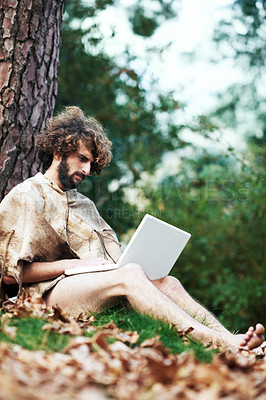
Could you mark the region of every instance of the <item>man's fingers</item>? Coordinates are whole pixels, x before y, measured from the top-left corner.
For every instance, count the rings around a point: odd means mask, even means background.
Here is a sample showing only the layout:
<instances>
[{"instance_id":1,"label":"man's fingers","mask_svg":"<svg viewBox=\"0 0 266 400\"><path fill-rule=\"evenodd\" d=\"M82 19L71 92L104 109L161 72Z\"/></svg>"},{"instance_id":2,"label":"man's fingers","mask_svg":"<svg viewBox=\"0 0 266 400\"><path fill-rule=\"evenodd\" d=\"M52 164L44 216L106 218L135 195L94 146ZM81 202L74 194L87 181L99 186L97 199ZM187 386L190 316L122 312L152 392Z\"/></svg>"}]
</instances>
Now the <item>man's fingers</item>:
<instances>
[{"instance_id":1,"label":"man's fingers","mask_svg":"<svg viewBox=\"0 0 266 400\"><path fill-rule=\"evenodd\" d=\"M87 260L91 263L89 264L95 266L99 265L112 264L114 264L114 262L110 260L107 260L103 258L97 258L95 259L89 259Z\"/></svg>"}]
</instances>

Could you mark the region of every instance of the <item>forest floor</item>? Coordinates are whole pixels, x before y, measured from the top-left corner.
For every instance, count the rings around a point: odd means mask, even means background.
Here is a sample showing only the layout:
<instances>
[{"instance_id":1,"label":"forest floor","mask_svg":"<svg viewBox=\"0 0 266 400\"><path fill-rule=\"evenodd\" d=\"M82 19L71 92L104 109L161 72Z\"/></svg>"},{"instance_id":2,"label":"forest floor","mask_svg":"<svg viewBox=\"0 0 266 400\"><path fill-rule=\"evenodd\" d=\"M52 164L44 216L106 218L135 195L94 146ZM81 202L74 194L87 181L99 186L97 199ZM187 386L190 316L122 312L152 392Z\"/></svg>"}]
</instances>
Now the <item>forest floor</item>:
<instances>
[{"instance_id":1,"label":"forest floor","mask_svg":"<svg viewBox=\"0 0 266 400\"><path fill-rule=\"evenodd\" d=\"M253 399L266 400L266 357L257 359L251 352L241 351L235 353L207 348L189 339L189 332L179 332L165 323L140 314L133 310L125 309L122 305L100 314L81 314L75 318L55 307L47 309L40 297L28 299L25 295L16 305L8 301L1 309L0 342L0 400L75 400L98 400L107 399L130 400L170 400L174 399L191 400L249 400Z\"/></svg>"}]
</instances>

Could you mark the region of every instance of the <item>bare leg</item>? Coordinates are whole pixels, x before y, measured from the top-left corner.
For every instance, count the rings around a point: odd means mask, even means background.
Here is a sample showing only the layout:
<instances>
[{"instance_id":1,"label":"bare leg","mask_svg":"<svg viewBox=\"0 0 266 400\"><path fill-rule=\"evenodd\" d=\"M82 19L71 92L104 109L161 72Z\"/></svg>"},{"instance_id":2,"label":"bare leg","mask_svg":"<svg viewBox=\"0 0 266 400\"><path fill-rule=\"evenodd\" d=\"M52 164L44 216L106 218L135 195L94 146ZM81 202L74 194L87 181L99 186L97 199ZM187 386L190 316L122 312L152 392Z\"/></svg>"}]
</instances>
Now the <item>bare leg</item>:
<instances>
[{"instance_id":1,"label":"bare leg","mask_svg":"<svg viewBox=\"0 0 266 400\"><path fill-rule=\"evenodd\" d=\"M167 277L157 280L151 282L161 291L165 294L188 314L199 322L218 332L231 334L212 314L192 298L186 291L178 279L168 275ZM261 324L257 324L255 331L253 327L250 327L246 334L233 335L240 341L241 338L240 347L248 349L253 349L261 345L262 343L262 352L264 347L266 348L266 342L263 343L264 328Z\"/></svg>"},{"instance_id":2,"label":"bare leg","mask_svg":"<svg viewBox=\"0 0 266 400\"><path fill-rule=\"evenodd\" d=\"M229 334L230 333L212 314L196 301L192 298L184 288L178 279L171 276L167 276L167 277L157 280L152 281L153 284L188 314L199 322L203 324L216 331L225 333Z\"/></svg>"},{"instance_id":3,"label":"bare leg","mask_svg":"<svg viewBox=\"0 0 266 400\"><path fill-rule=\"evenodd\" d=\"M108 302L117 297L126 296L132 306L139 311L151 316L167 321L177 327L177 329L185 331L192 326L193 329L191 337L206 344L221 345L228 347L238 348L243 339L229 333L218 332L203 325L190 316L168 297L159 290L156 287L152 282L148 280L141 267L135 264L130 264L119 269L110 271L78 275L68 277L60 281L51 291L46 298L47 305L57 305L72 312L77 313L83 310L100 311L103 307L108 306ZM249 349L249 339L245 344Z\"/></svg>"}]
</instances>

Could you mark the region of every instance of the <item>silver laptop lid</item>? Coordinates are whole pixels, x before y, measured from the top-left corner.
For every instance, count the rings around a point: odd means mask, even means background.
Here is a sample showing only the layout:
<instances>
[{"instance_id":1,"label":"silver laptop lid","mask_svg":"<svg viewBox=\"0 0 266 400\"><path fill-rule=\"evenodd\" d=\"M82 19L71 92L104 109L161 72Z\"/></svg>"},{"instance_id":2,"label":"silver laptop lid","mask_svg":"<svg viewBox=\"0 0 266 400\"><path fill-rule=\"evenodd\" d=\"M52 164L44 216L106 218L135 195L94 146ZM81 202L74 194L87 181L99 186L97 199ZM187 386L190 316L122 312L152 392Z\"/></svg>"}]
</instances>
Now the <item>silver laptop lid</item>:
<instances>
[{"instance_id":1,"label":"silver laptop lid","mask_svg":"<svg viewBox=\"0 0 266 400\"><path fill-rule=\"evenodd\" d=\"M141 265L144 271L151 280L156 279L160 279L168 274L187 243L191 235L188 233L148 214L146 214L135 232L123 253L119 259L117 265L120 267L132 262Z\"/></svg>"}]
</instances>

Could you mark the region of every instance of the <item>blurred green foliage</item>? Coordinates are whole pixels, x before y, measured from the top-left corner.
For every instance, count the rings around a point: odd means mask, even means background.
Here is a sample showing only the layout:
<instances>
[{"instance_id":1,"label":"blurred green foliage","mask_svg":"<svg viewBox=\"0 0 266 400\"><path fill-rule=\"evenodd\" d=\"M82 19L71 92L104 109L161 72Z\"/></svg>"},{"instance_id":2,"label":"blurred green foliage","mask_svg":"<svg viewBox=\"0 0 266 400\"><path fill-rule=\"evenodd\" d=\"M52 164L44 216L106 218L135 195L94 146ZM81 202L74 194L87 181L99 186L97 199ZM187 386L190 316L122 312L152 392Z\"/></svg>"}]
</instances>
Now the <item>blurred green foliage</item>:
<instances>
[{"instance_id":1,"label":"blurred green foliage","mask_svg":"<svg viewBox=\"0 0 266 400\"><path fill-rule=\"evenodd\" d=\"M205 151L200 154L194 160L184 158L176 174L166 177L160 182L147 188L147 184L142 190L144 197L147 192L151 200L149 208L154 215L191 233L192 237L176 264L172 272L180 280L193 296L210 309L231 329L246 329L248 325L265 320L265 309L266 305L265 296L266 281L265 258L265 176L260 168L252 169L240 164L230 156L225 157L209 154ZM261 148L252 149L255 155L261 158Z\"/></svg>"},{"instance_id":2,"label":"blurred green foliage","mask_svg":"<svg viewBox=\"0 0 266 400\"><path fill-rule=\"evenodd\" d=\"M112 5L115 1L99 1L88 7L75 0L68 0L66 4L60 56L59 91L57 102L57 111L68 105L78 105L87 113L95 116L101 121L113 143L113 160L109 168L100 176L83 182L80 190L95 202L102 215L120 236L135 228L144 214L148 212L166 221L192 233L192 238L172 271L181 281L189 292L208 308L212 310L229 328L245 330L250 324L265 320L265 210L264 173L265 163L265 113L263 116L261 98L250 84L242 97L242 86L231 88L231 96L222 97L215 119L229 125L237 124L236 116L238 107L248 107L255 112L264 136L260 138L253 137L249 138L249 149L243 157L245 161L240 161L229 147L226 153L205 149L184 141L180 134L185 129L208 140L215 134L218 125L205 116L199 116L198 124L176 125L173 117L183 106L172 93L156 95L151 101L140 76L130 65L134 57L128 50L119 61L107 55L104 50L102 33L97 24L85 24L87 16L92 17L100 10ZM172 17L171 9L164 9L163 5L172 3L158 0L162 15L147 13L144 2L139 2L130 10L129 19L135 32L146 37L152 35L161 20ZM155 179L154 174L162 161L162 155L173 151L180 163L174 174L166 172L162 180ZM221 24L219 33L221 37L227 33ZM249 23L242 11L241 18ZM236 11L241 10L236 2ZM230 34L227 38L230 46ZM254 97L255 103L249 100Z\"/></svg>"},{"instance_id":3,"label":"blurred green foliage","mask_svg":"<svg viewBox=\"0 0 266 400\"><path fill-rule=\"evenodd\" d=\"M102 36L98 25L92 24L88 28L84 28L87 16L91 17L103 7L87 7L75 1L69 0L66 4L62 35L62 43L60 53L59 90L56 106L56 112L67 105L79 105L85 113L95 116L104 126L113 144L113 160L109 169L103 172L100 178L96 177L88 181L83 182L81 190L94 200L102 215L120 235L139 221L132 220L131 213L137 208L125 199L125 188L132 186L141 179L141 175L144 171L152 173L160 161L164 152L172 150L179 145L179 140L176 134L176 127L170 124L171 115L181 106L170 92L166 95L161 94L152 101L147 101L147 92L142 85L141 78L133 69L129 67L131 54L124 54L125 60L122 66L105 53L101 46ZM162 113L167 121L163 131L159 120ZM128 209L128 215L123 215L118 211L124 208ZM165 19L169 12L167 7Z\"/></svg>"},{"instance_id":4,"label":"blurred green foliage","mask_svg":"<svg viewBox=\"0 0 266 400\"><path fill-rule=\"evenodd\" d=\"M227 5L232 12L227 14L220 22L214 32L214 40L217 44L217 55L215 61L219 62L220 58L234 60L236 66L240 68L244 73L242 77L238 82L233 84L226 90L219 94L219 104L212 115L217 117L231 127L236 128L241 126L242 132L249 136L261 136L266 134L266 125L265 108L266 94L265 85L266 63L266 2L263 0L235 0L232 5Z\"/></svg>"},{"instance_id":5,"label":"blurred green foliage","mask_svg":"<svg viewBox=\"0 0 266 400\"><path fill-rule=\"evenodd\" d=\"M135 5L131 7L131 12L129 17L129 21L131 22L133 32L138 35L145 37L149 37L153 35L160 23L164 20L172 18L176 16L176 12L174 11L173 6L174 0L167 1L161 0L153 1L153 5L155 2L157 6L157 10L152 10L146 2L142 0L138 0Z\"/></svg>"}]
</instances>

